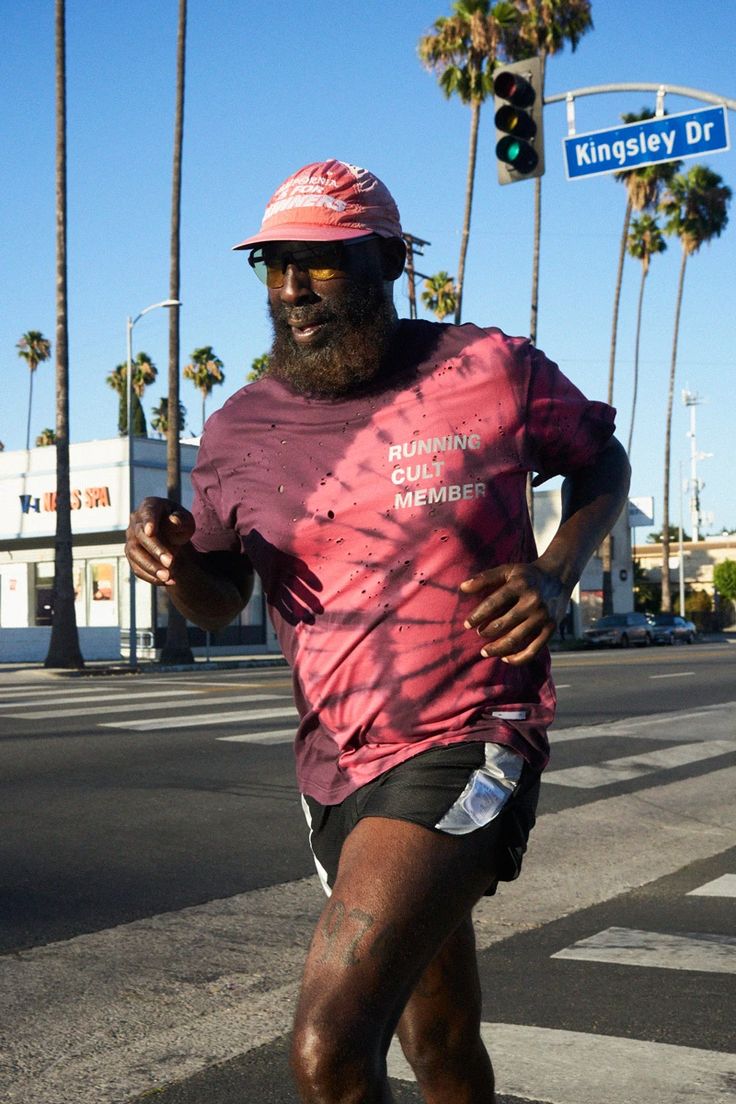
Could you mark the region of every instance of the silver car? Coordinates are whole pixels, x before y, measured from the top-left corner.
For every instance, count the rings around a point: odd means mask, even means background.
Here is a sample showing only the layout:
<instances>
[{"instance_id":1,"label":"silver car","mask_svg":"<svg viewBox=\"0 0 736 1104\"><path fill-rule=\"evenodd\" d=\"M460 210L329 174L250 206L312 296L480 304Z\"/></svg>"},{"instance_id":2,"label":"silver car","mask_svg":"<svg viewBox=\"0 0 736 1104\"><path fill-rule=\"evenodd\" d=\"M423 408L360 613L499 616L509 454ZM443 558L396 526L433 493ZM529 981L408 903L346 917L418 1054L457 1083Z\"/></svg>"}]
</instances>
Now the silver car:
<instances>
[{"instance_id":1,"label":"silver car","mask_svg":"<svg viewBox=\"0 0 736 1104\"><path fill-rule=\"evenodd\" d=\"M598 646L619 646L624 648L634 644L646 646L653 642L652 628L644 613L634 612L607 615L600 618L589 628L584 631L584 639L587 644Z\"/></svg>"},{"instance_id":2,"label":"silver car","mask_svg":"<svg viewBox=\"0 0 736 1104\"><path fill-rule=\"evenodd\" d=\"M650 616L650 630L655 643L674 645L680 641L691 645L695 640L698 630L693 622L671 613L662 613Z\"/></svg>"}]
</instances>

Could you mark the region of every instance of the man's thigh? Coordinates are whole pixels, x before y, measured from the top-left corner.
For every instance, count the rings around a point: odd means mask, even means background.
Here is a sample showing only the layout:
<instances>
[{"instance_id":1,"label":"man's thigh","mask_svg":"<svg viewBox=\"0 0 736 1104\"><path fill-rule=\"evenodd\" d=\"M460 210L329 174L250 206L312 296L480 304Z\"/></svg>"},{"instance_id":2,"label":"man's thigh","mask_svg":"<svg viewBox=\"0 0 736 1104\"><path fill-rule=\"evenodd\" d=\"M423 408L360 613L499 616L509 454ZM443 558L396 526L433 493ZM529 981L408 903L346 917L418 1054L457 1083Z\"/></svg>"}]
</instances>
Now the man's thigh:
<instances>
[{"instance_id":1,"label":"man's thigh","mask_svg":"<svg viewBox=\"0 0 736 1104\"><path fill-rule=\"evenodd\" d=\"M452 837L406 821L366 816L352 829L343 846L336 883L318 923L307 960L297 1019L307 1015L313 1022L340 1024L347 1030L365 1030L366 1042L380 1038L386 1046L413 988L430 961L484 893L493 874L485 832Z\"/></svg>"}]
</instances>

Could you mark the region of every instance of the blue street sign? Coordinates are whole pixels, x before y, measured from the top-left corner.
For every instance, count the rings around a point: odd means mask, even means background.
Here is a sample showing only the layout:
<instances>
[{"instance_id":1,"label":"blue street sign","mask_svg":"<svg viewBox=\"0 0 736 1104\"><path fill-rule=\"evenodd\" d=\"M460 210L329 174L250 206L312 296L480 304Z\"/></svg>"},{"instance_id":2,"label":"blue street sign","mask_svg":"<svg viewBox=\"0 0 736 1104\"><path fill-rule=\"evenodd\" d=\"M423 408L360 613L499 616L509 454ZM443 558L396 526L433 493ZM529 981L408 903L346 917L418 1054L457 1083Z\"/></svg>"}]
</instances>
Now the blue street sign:
<instances>
[{"instance_id":1,"label":"blue street sign","mask_svg":"<svg viewBox=\"0 0 736 1104\"><path fill-rule=\"evenodd\" d=\"M617 127L563 138L566 175L568 180L628 170L653 164L696 156L704 153L724 151L730 148L725 106L721 105L673 115L668 115Z\"/></svg>"}]
</instances>

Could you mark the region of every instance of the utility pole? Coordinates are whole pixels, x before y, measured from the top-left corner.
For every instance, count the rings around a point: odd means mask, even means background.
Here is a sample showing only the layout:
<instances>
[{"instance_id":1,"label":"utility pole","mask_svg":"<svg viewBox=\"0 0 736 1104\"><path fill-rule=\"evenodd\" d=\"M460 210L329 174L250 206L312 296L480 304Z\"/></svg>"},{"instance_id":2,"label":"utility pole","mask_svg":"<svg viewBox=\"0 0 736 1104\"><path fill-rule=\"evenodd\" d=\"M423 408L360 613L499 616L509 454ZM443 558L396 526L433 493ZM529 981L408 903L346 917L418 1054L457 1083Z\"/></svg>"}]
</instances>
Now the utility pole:
<instances>
[{"instance_id":1,"label":"utility pole","mask_svg":"<svg viewBox=\"0 0 736 1104\"><path fill-rule=\"evenodd\" d=\"M687 435L690 439L690 478L689 482L690 494L690 519L692 532L691 539L696 542L700 540L700 521L701 517L700 502L700 491L706 485L697 478L697 465L699 460L708 458L713 454L698 452L696 438L696 406L703 402L697 394L686 389L681 392L684 405L690 409L690 428Z\"/></svg>"},{"instance_id":2,"label":"utility pole","mask_svg":"<svg viewBox=\"0 0 736 1104\"><path fill-rule=\"evenodd\" d=\"M404 233L403 238L407 248L406 267L406 272L408 284L408 293L411 319L416 319L417 314L415 278L428 279L427 275L416 271L414 264L414 255L423 256L422 247L432 244L409 233Z\"/></svg>"}]
</instances>

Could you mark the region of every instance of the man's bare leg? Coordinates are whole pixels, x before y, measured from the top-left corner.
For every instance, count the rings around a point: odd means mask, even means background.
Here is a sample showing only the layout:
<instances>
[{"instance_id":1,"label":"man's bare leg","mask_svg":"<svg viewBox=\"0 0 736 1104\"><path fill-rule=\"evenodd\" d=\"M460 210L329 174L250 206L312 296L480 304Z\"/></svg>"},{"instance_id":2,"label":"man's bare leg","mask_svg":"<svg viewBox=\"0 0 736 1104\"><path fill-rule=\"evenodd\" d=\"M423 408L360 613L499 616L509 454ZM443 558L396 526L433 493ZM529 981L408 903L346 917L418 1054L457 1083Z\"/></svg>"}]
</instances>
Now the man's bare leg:
<instances>
[{"instance_id":1,"label":"man's bare leg","mask_svg":"<svg viewBox=\"0 0 736 1104\"><path fill-rule=\"evenodd\" d=\"M385 1055L400 1018L418 982L459 924L469 921L470 912L492 878L488 855L489 840L475 833L465 836L444 835L404 821L372 817L361 820L345 841L333 894L320 917L307 959L295 1021L292 1048L292 1065L303 1104L390 1104ZM493 1097L492 1078L474 1104L491 1104ZM407 1022L406 1039L421 1018L416 1010ZM426 1031L422 1048L427 1069L438 1065L427 1058ZM464 972L467 976L468 933L465 927ZM482 1055L476 1054L477 1077L481 1076ZM464 1104L469 1098L464 1088L457 1104ZM457 1004L461 996L456 991L447 1001ZM447 1097L442 1104L455 1104L455 1098Z\"/></svg>"},{"instance_id":2,"label":"man's bare leg","mask_svg":"<svg viewBox=\"0 0 736 1104\"><path fill-rule=\"evenodd\" d=\"M398 1026L398 1034L402 1049L416 1076L426 1104L495 1104L493 1067L480 1034L482 998L478 974L474 930L469 915L448 939L424 972L407 1004Z\"/></svg>"}]
</instances>

